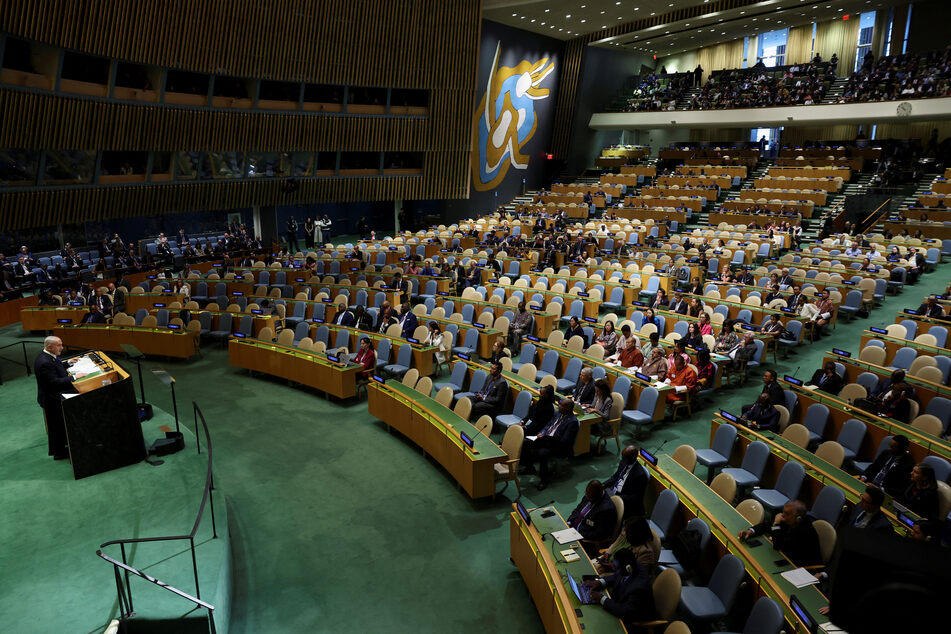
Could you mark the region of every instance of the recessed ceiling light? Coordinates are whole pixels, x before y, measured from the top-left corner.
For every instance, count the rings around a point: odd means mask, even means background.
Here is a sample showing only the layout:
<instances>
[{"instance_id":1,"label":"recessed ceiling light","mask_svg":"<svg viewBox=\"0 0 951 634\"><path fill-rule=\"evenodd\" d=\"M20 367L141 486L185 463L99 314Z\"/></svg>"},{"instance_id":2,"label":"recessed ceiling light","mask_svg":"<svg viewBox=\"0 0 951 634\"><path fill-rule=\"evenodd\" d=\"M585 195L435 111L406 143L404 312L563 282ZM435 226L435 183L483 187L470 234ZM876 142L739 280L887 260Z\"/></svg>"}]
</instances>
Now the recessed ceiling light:
<instances>
[{"instance_id":1,"label":"recessed ceiling light","mask_svg":"<svg viewBox=\"0 0 951 634\"><path fill-rule=\"evenodd\" d=\"M540 23L540 25L544 25L547 23L543 21L543 22Z\"/></svg>"},{"instance_id":2,"label":"recessed ceiling light","mask_svg":"<svg viewBox=\"0 0 951 634\"><path fill-rule=\"evenodd\" d=\"M532 19L531 21L532 23L536 22L536 19Z\"/></svg>"},{"instance_id":3,"label":"recessed ceiling light","mask_svg":"<svg viewBox=\"0 0 951 634\"><path fill-rule=\"evenodd\" d=\"M571 14L566 14L566 19L570 19L571 18Z\"/></svg>"},{"instance_id":4,"label":"recessed ceiling light","mask_svg":"<svg viewBox=\"0 0 951 634\"><path fill-rule=\"evenodd\" d=\"M586 21L587 20L583 19L579 22L581 23L585 23Z\"/></svg>"},{"instance_id":5,"label":"recessed ceiling light","mask_svg":"<svg viewBox=\"0 0 951 634\"><path fill-rule=\"evenodd\" d=\"M512 16L512 17L516 17L517 15L517 13L513 13Z\"/></svg>"},{"instance_id":6,"label":"recessed ceiling light","mask_svg":"<svg viewBox=\"0 0 951 634\"><path fill-rule=\"evenodd\" d=\"M546 8L544 12L547 13L551 10Z\"/></svg>"}]
</instances>

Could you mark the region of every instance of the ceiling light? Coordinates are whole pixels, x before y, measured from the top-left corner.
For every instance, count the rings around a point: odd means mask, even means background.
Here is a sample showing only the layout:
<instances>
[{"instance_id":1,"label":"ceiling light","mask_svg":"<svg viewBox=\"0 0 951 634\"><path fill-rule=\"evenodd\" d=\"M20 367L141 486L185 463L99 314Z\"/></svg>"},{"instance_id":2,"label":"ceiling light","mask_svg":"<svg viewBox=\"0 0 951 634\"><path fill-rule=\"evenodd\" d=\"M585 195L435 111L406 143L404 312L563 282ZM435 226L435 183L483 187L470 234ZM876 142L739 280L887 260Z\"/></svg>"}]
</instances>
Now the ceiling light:
<instances>
[{"instance_id":1,"label":"ceiling light","mask_svg":"<svg viewBox=\"0 0 951 634\"><path fill-rule=\"evenodd\" d=\"M531 21L532 23L536 22L536 19L532 19Z\"/></svg>"},{"instance_id":2,"label":"ceiling light","mask_svg":"<svg viewBox=\"0 0 951 634\"><path fill-rule=\"evenodd\" d=\"M570 19L571 18L571 14L566 14L566 19Z\"/></svg>"},{"instance_id":3,"label":"ceiling light","mask_svg":"<svg viewBox=\"0 0 951 634\"><path fill-rule=\"evenodd\" d=\"M549 9L545 9L545 11L543 12L547 13L551 10Z\"/></svg>"},{"instance_id":4,"label":"ceiling light","mask_svg":"<svg viewBox=\"0 0 951 634\"><path fill-rule=\"evenodd\" d=\"M512 17L516 17L517 15L517 13L513 13L512 16Z\"/></svg>"},{"instance_id":5,"label":"ceiling light","mask_svg":"<svg viewBox=\"0 0 951 634\"><path fill-rule=\"evenodd\" d=\"M587 20L583 19L579 22L581 23L585 23L586 21Z\"/></svg>"}]
</instances>

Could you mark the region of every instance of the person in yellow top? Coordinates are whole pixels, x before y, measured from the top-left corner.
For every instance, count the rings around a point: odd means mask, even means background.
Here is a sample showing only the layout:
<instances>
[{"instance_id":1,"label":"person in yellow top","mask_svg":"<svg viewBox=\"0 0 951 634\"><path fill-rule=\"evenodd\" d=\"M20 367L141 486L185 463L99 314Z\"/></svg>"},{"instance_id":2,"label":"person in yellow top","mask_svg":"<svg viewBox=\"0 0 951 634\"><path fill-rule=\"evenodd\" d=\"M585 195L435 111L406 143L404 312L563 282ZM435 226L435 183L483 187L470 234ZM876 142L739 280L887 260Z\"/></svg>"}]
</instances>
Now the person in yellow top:
<instances>
[{"instance_id":1,"label":"person in yellow top","mask_svg":"<svg viewBox=\"0 0 951 634\"><path fill-rule=\"evenodd\" d=\"M685 391L673 392L667 395L667 403L685 400L688 392L695 390L697 378L697 374L685 361L682 356L675 356L673 369L668 374L668 382L672 387L683 386L688 389Z\"/></svg>"}]
</instances>

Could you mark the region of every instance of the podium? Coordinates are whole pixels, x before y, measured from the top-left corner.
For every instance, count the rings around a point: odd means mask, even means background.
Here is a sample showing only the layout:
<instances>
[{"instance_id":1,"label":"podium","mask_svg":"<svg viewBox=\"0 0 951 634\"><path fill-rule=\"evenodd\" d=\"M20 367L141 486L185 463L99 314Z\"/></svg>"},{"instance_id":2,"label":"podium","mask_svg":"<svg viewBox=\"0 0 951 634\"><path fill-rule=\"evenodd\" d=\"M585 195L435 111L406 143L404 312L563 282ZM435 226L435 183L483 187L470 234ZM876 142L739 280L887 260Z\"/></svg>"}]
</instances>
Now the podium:
<instances>
[{"instance_id":1,"label":"podium","mask_svg":"<svg viewBox=\"0 0 951 634\"><path fill-rule=\"evenodd\" d=\"M65 426L74 478L79 479L137 463L147 456L131 375L120 367L101 351L91 351L81 356L71 372L79 368L90 373L73 384L79 394L70 395L62 401Z\"/></svg>"}]
</instances>

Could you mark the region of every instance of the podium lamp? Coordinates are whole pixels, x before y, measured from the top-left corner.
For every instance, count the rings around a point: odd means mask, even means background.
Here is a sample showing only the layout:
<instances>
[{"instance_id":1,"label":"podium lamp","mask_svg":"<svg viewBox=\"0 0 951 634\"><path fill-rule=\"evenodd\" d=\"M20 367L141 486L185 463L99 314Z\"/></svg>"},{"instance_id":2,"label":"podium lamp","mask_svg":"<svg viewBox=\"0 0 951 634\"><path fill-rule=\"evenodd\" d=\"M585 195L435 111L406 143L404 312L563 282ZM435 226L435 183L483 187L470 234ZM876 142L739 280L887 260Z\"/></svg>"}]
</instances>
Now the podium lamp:
<instances>
[{"instance_id":1,"label":"podium lamp","mask_svg":"<svg viewBox=\"0 0 951 634\"><path fill-rule=\"evenodd\" d=\"M172 399L176 427L174 432L166 432L166 438L156 440L150 449L150 453L158 455L164 455L176 452L184 448L184 439L180 429L174 385L175 385L175 379L165 371L161 369L152 369L152 372L159 381L171 388Z\"/></svg>"},{"instance_id":2,"label":"podium lamp","mask_svg":"<svg viewBox=\"0 0 951 634\"><path fill-rule=\"evenodd\" d=\"M141 401L137 403L139 421L151 420L153 414L153 409L151 405L146 402L141 366L141 359L145 357L136 347L130 344L119 344L130 359L134 360L136 364L141 397Z\"/></svg>"}]
</instances>

